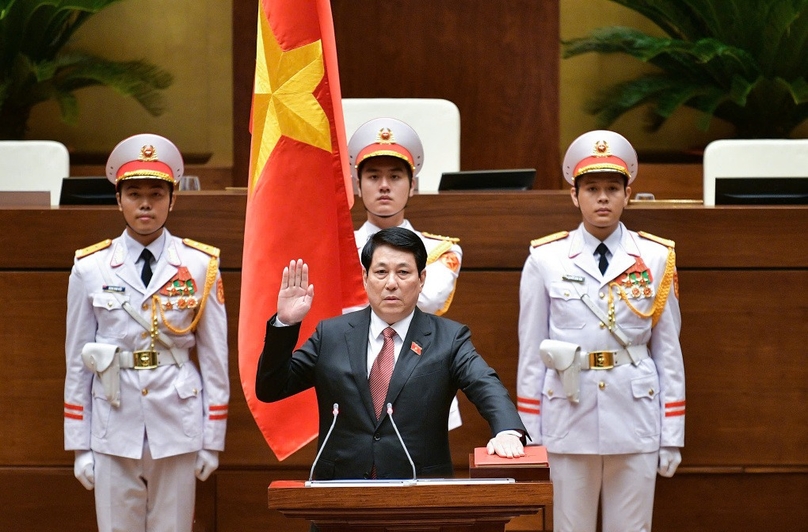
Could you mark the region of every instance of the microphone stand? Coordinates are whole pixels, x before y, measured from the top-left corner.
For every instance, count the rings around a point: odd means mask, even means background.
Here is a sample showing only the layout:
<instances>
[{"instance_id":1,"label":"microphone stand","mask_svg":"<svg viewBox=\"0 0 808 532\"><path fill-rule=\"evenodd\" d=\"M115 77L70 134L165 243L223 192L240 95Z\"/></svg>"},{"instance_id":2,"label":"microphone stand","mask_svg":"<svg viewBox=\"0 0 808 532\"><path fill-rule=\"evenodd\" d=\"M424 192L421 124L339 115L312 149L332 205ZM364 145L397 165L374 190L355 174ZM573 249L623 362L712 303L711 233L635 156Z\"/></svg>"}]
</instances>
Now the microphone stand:
<instances>
[{"instance_id":1,"label":"microphone stand","mask_svg":"<svg viewBox=\"0 0 808 532\"><path fill-rule=\"evenodd\" d=\"M334 403L332 411L333 417L331 425L315 458L310 471L309 482L311 482L313 477L313 473L316 465L319 459L334 428L339 411L339 407L338 403Z\"/></svg>"},{"instance_id":2,"label":"microphone stand","mask_svg":"<svg viewBox=\"0 0 808 532\"><path fill-rule=\"evenodd\" d=\"M386 410L401 445L411 466L413 475L412 480L416 480L416 468L414 463L403 440L398 428L393 418L393 411L392 404L388 402L386 406Z\"/></svg>"}]
</instances>

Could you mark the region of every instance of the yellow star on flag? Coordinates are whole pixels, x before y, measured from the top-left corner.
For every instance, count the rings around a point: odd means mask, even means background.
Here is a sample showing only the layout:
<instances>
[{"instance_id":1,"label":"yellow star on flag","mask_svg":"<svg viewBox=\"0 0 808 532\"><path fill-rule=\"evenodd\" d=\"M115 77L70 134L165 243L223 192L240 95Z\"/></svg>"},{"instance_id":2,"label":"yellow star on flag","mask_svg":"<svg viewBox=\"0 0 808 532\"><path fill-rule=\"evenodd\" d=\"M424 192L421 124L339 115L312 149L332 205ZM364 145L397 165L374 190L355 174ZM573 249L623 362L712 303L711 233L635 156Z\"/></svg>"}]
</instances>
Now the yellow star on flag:
<instances>
[{"instance_id":1,"label":"yellow star on flag","mask_svg":"<svg viewBox=\"0 0 808 532\"><path fill-rule=\"evenodd\" d=\"M290 138L331 152L332 148L329 119L313 93L322 80L324 73L322 42L318 41L284 52L272 31L264 14L260 13L259 18L257 55L253 107L253 119L250 190L253 190L270 155L282 135Z\"/></svg>"}]
</instances>

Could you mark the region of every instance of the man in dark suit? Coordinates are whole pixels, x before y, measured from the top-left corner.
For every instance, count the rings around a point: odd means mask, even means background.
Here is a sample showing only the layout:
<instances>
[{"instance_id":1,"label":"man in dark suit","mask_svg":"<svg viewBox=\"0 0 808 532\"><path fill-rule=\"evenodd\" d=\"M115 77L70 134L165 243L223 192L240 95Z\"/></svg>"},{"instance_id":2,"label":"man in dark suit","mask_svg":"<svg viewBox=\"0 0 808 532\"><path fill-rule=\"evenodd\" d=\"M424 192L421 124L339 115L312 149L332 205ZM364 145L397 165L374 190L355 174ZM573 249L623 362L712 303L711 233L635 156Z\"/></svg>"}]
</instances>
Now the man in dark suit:
<instances>
[{"instance_id":1,"label":"man in dark suit","mask_svg":"<svg viewBox=\"0 0 808 532\"><path fill-rule=\"evenodd\" d=\"M458 390L462 390L489 423L493 436L487 445L489 453L507 457L522 456L526 432L504 385L473 347L467 326L422 312L415 307L425 279L426 252L420 237L410 230L396 227L382 230L370 238L362 251L363 277L370 305L365 309L321 322L306 343L294 352L300 323L310 309L315 287L308 284L308 266L301 260L293 261L284 270L278 301L278 313L268 321L264 349L259 360L256 382L256 397L265 402L277 401L314 386L318 397L320 424L320 447L332 421L332 404L339 404L339 412L332 434L317 463L314 479L387 478L411 478L413 471L397 437L386 404L392 404L395 423L412 458L419 477L447 477L453 474L447 426L450 403Z\"/></svg>"}]
</instances>

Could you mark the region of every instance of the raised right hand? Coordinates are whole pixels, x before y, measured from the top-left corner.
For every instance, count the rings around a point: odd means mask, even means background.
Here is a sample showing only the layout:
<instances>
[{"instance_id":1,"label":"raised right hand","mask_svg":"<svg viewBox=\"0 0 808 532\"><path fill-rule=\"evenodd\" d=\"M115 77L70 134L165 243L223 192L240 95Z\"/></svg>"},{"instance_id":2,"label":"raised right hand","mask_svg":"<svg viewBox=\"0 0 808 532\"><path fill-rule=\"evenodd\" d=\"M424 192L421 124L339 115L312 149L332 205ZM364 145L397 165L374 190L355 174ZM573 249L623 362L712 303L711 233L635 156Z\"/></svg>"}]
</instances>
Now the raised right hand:
<instances>
[{"instance_id":1,"label":"raised right hand","mask_svg":"<svg viewBox=\"0 0 808 532\"><path fill-rule=\"evenodd\" d=\"M308 283L308 265L301 259L290 261L289 266L284 268L278 297L277 310L278 320L287 325L294 325L300 323L310 310L312 304L314 292L314 286Z\"/></svg>"}]
</instances>

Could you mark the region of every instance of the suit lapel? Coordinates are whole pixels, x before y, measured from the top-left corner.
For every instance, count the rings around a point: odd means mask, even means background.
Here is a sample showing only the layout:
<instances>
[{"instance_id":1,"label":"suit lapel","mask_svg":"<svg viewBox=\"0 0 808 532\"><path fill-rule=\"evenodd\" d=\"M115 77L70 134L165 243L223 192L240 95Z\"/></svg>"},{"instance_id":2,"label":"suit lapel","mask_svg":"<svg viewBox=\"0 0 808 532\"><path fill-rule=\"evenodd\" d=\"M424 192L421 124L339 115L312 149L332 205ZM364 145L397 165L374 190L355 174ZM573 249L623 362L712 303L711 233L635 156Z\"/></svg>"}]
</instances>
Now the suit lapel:
<instances>
[{"instance_id":1,"label":"suit lapel","mask_svg":"<svg viewBox=\"0 0 808 532\"><path fill-rule=\"evenodd\" d=\"M419 363L423 356L429 356L429 349L432 337L432 331L422 311L416 307L415 312L393 372L387 394L387 402L394 403L404 386ZM412 348L413 342L420 347L421 354L416 353ZM384 412L380 420L384 418Z\"/></svg>"},{"instance_id":2,"label":"suit lapel","mask_svg":"<svg viewBox=\"0 0 808 532\"><path fill-rule=\"evenodd\" d=\"M375 422L375 412L370 391L368 380L367 355L370 318L370 306L354 314L354 318L349 323L350 327L345 333L345 342L352 373L355 383L367 412Z\"/></svg>"}]
</instances>

